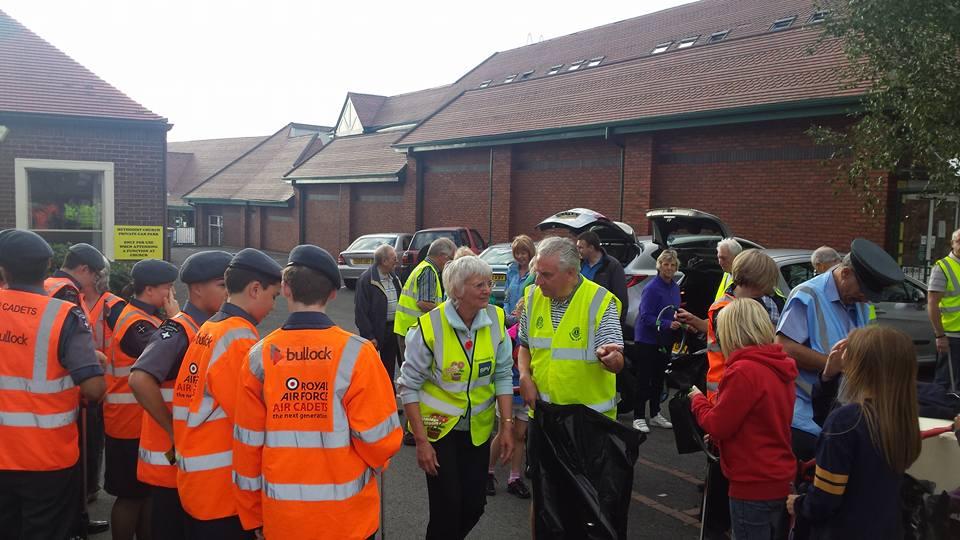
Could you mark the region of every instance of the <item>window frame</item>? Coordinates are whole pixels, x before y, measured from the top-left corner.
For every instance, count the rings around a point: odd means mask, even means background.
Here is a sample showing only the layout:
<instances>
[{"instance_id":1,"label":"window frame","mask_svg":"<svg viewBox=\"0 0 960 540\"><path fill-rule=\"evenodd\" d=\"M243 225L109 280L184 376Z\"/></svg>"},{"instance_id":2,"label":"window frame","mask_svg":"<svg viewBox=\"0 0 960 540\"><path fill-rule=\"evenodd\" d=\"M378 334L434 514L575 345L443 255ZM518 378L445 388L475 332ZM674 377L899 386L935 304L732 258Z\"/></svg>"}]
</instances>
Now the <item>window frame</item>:
<instances>
[{"instance_id":1,"label":"window frame","mask_svg":"<svg viewBox=\"0 0 960 540\"><path fill-rule=\"evenodd\" d=\"M650 54L661 54L667 51L672 45L674 41L668 41L670 42L665 42L657 44L652 50Z\"/></svg>"},{"instance_id":2,"label":"window frame","mask_svg":"<svg viewBox=\"0 0 960 540\"><path fill-rule=\"evenodd\" d=\"M779 31L784 30L790 28L797 18L794 14L794 16L784 17L776 20L770 25L769 31Z\"/></svg>"},{"instance_id":3,"label":"window frame","mask_svg":"<svg viewBox=\"0 0 960 540\"><path fill-rule=\"evenodd\" d=\"M15 222L17 228L33 230L29 227L29 217L30 213L28 195L28 175L30 170L43 171L80 172L98 172L102 174L101 189L101 199L103 208L101 212L102 224L102 252L109 259L113 260L114 252L115 202L114 196L115 188L114 162L66 160L23 158L14 158L15 178Z\"/></svg>"},{"instance_id":4,"label":"window frame","mask_svg":"<svg viewBox=\"0 0 960 540\"><path fill-rule=\"evenodd\" d=\"M725 40L729 34L731 30L721 30L723 31L718 31L711 34L707 39L706 43L716 43Z\"/></svg>"},{"instance_id":5,"label":"window frame","mask_svg":"<svg viewBox=\"0 0 960 540\"><path fill-rule=\"evenodd\" d=\"M700 37L700 34L695 36L690 36L686 38L680 39L677 43L676 49L682 49L689 48L696 44Z\"/></svg>"},{"instance_id":6,"label":"window frame","mask_svg":"<svg viewBox=\"0 0 960 540\"><path fill-rule=\"evenodd\" d=\"M548 70L547 75L554 75L559 73L562 71L564 64L558 64L560 65L555 65L550 67Z\"/></svg>"}]
</instances>

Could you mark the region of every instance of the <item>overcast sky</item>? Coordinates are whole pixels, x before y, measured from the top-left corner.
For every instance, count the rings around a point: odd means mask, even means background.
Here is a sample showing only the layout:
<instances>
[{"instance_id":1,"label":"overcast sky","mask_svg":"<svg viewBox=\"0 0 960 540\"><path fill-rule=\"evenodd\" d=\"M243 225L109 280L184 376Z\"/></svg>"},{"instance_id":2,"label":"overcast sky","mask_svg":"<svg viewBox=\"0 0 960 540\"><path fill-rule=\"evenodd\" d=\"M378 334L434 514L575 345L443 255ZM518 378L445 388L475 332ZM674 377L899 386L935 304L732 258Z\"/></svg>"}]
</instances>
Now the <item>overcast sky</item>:
<instances>
[{"instance_id":1,"label":"overcast sky","mask_svg":"<svg viewBox=\"0 0 960 540\"><path fill-rule=\"evenodd\" d=\"M421 1L369 1L245 0L223 1L193 0L0 0L0 8L129 96L174 124L169 141L271 134L290 121L333 126L347 91L389 95L449 84L493 53L681 4L690 0L594 1L486 0L481 2Z\"/></svg>"}]
</instances>

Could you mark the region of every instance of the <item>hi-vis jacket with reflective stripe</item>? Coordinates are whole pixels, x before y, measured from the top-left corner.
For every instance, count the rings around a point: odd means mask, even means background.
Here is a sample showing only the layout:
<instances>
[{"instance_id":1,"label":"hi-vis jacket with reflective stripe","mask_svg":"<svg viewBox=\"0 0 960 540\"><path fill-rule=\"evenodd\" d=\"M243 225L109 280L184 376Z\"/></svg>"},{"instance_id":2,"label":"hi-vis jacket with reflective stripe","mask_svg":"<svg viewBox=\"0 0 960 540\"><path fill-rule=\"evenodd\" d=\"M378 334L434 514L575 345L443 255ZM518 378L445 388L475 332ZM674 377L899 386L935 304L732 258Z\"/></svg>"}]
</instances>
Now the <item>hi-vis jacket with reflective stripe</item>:
<instances>
[{"instance_id":1,"label":"hi-vis jacket with reflective stripe","mask_svg":"<svg viewBox=\"0 0 960 540\"><path fill-rule=\"evenodd\" d=\"M582 279L556 329L552 325L550 299L544 296L539 287L532 287L527 299L528 343L531 355L532 376L543 402L559 404L582 404L616 419L616 375L605 368L596 357L595 335L603 315L610 303L615 301L619 313L620 303L609 291L587 279Z\"/></svg>"},{"instance_id":2,"label":"hi-vis jacket with reflective stripe","mask_svg":"<svg viewBox=\"0 0 960 540\"><path fill-rule=\"evenodd\" d=\"M727 289L732 283L732 276L729 272L724 272L720 281L718 288L716 292L714 301L719 301L724 295Z\"/></svg>"},{"instance_id":3,"label":"hi-vis jacket with reflective stripe","mask_svg":"<svg viewBox=\"0 0 960 540\"><path fill-rule=\"evenodd\" d=\"M237 515L235 498L228 495L232 492L232 457L233 423L240 369L246 355L259 338L256 328L244 317L236 316L220 319L216 316L202 325L188 349L179 370L174 391L173 413L175 443L178 464L177 485L183 509L196 519L209 520Z\"/></svg>"},{"instance_id":4,"label":"hi-vis jacket with reflective stripe","mask_svg":"<svg viewBox=\"0 0 960 540\"><path fill-rule=\"evenodd\" d=\"M707 390L706 394L709 401L715 403L720 383L723 377L726 360L720 347L716 334L715 322L717 313L732 301L733 297L721 295L721 298L713 303L708 310L707 325L707 347L708 369L706 378Z\"/></svg>"},{"instance_id":5,"label":"hi-vis jacket with reflective stripe","mask_svg":"<svg viewBox=\"0 0 960 540\"><path fill-rule=\"evenodd\" d=\"M400 294L394 321L394 333L404 337L408 330L416 324L417 320L423 313L417 305L418 295L418 281L422 272L428 268L433 270L436 281L435 286L438 294L443 290L440 277L441 273L426 257L411 272Z\"/></svg>"},{"instance_id":6,"label":"hi-vis jacket with reflective stripe","mask_svg":"<svg viewBox=\"0 0 960 540\"><path fill-rule=\"evenodd\" d=\"M856 316L852 320L844 309L842 314L828 297L826 292L829 287L836 289L833 272L825 272L797 286L792 292L784 309L785 314L794 303L804 304L805 308L809 340L804 345L821 354L827 355L835 343L843 339L854 329L866 326L870 321L870 314L868 304L860 303L855 304ZM800 369L796 385L796 396L792 427L814 435L819 435L821 428L813 419L812 399L811 395L818 373Z\"/></svg>"},{"instance_id":7,"label":"hi-vis jacket with reflective stripe","mask_svg":"<svg viewBox=\"0 0 960 540\"><path fill-rule=\"evenodd\" d=\"M142 420L140 442L138 454L137 478L144 483L160 487L177 488L177 466L171 465L165 454L171 448L171 442L169 436L149 414L143 413ZM193 342L199 329L197 322L185 312L181 311L171 318L182 328L188 342ZM176 380L161 381L160 388L163 399L168 408L172 411L173 405L173 396ZM179 357L177 361L183 361Z\"/></svg>"},{"instance_id":8,"label":"hi-vis jacket with reflective stripe","mask_svg":"<svg viewBox=\"0 0 960 540\"><path fill-rule=\"evenodd\" d=\"M88 312L88 318L93 336L95 348L105 354L108 353L112 342L112 338L114 330L110 328L107 319L115 306L119 303L124 302L122 298L109 292L103 294Z\"/></svg>"},{"instance_id":9,"label":"hi-vis jacket with reflective stripe","mask_svg":"<svg viewBox=\"0 0 960 540\"><path fill-rule=\"evenodd\" d=\"M448 322L445 311L454 308L450 302L444 302L420 318L419 323L425 344L433 353L434 361L431 377L424 382L419 393L419 407L429 441L436 441L448 434L469 411L471 439L474 445L479 446L488 441L495 422L495 389L493 379L496 368L496 353L501 342L505 339L504 312L498 306L489 305L485 308L492 324L479 329L475 336L472 361L465 352L456 331Z\"/></svg>"},{"instance_id":10,"label":"hi-vis jacket with reflective stripe","mask_svg":"<svg viewBox=\"0 0 960 540\"><path fill-rule=\"evenodd\" d=\"M80 391L58 359L58 343L64 324L74 304L28 292L0 289L0 359L0 470L45 471L63 469L75 465L79 456L76 422Z\"/></svg>"},{"instance_id":11,"label":"hi-vis jacket with reflective stripe","mask_svg":"<svg viewBox=\"0 0 960 540\"><path fill-rule=\"evenodd\" d=\"M322 329L277 330L264 338L251 351L241 373L234 438L234 478L241 521L246 530L262 526L265 538L292 539L368 539L379 527L379 495L375 475L400 448L402 438L393 387L372 344L333 325Z\"/></svg>"},{"instance_id":12,"label":"hi-vis jacket with reflective stripe","mask_svg":"<svg viewBox=\"0 0 960 540\"><path fill-rule=\"evenodd\" d=\"M946 277L947 285L942 298L939 304L941 312L941 320L945 332L955 333L960 332L960 280L957 279L960 274L960 262L948 256L941 259L936 262Z\"/></svg>"},{"instance_id":13,"label":"hi-vis jacket with reflective stripe","mask_svg":"<svg viewBox=\"0 0 960 540\"><path fill-rule=\"evenodd\" d=\"M119 316L114 331L116 338L111 345L105 372L107 392L103 405L103 412L105 433L111 437L119 439L139 439L143 413L143 409L136 400L128 383L131 368L137 359L122 351L121 343L125 334L132 329L137 322L145 321L156 327L162 322L159 318L149 314L129 302Z\"/></svg>"}]
</instances>

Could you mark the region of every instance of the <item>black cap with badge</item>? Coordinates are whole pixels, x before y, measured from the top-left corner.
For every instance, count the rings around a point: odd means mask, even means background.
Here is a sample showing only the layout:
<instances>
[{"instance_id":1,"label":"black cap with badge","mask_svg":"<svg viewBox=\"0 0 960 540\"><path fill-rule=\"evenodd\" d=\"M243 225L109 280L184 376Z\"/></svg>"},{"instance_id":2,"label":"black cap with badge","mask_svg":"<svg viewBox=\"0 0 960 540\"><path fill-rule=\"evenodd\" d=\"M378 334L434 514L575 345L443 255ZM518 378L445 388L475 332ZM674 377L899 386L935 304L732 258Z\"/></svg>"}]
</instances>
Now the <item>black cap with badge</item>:
<instances>
[{"instance_id":1,"label":"black cap with badge","mask_svg":"<svg viewBox=\"0 0 960 540\"><path fill-rule=\"evenodd\" d=\"M224 277L225 272L233 257L231 253L225 251L215 250L208 250L195 253L187 257L182 264L179 273L180 281L186 284L201 283Z\"/></svg>"},{"instance_id":2,"label":"black cap with badge","mask_svg":"<svg viewBox=\"0 0 960 540\"><path fill-rule=\"evenodd\" d=\"M169 262L157 259L145 259L136 263L131 270L131 275L135 283L139 285L150 286L154 286L169 283L176 281L178 274L177 267Z\"/></svg>"},{"instance_id":3,"label":"black cap with badge","mask_svg":"<svg viewBox=\"0 0 960 540\"><path fill-rule=\"evenodd\" d=\"M325 250L317 246L308 244L296 246L290 253L288 260L287 266L298 265L307 267L320 273L329 279L336 289L340 288L342 284L341 276L339 270L336 260Z\"/></svg>"},{"instance_id":4,"label":"black cap with badge","mask_svg":"<svg viewBox=\"0 0 960 540\"><path fill-rule=\"evenodd\" d=\"M91 245L86 243L78 243L72 245L68 248L68 252L73 256L72 258L80 264L86 265L94 272L98 272L104 269L106 265L105 257L98 249Z\"/></svg>"},{"instance_id":5,"label":"black cap with badge","mask_svg":"<svg viewBox=\"0 0 960 540\"><path fill-rule=\"evenodd\" d=\"M258 273L268 278L273 279L279 282L282 278L282 267L272 258L263 252L253 248L245 248L234 255L228 266L230 268L238 268Z\"/></svg>"},{"instance_id":6,"label":"black cap with badge","mask_svg":"<svg viewBox=\"0 0 960 540\"><path fill-rule=\"evenodd\" d=\"M882 292L884 288L904 281L905 276L902 270L895 260L877 244L862 238L857 238L852 242L849 255L851 263L862 293L871 302L876 303L882 299Z\"/></svg>"}]
</instances>

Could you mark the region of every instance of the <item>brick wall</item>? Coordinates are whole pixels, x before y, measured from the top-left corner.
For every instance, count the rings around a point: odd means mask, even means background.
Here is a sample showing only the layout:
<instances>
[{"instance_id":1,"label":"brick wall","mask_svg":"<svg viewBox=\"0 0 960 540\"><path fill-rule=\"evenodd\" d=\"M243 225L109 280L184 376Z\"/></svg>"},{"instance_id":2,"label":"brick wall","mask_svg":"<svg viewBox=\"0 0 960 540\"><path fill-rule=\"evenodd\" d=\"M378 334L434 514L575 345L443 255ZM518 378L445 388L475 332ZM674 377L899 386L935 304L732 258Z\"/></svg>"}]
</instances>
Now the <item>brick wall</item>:
<instances>
[{"instance_id":1,"label":"brick wall","mask_svg":"<svg viewBox=\"0 0 960 540\"><path fill-rule=\"evenodd\" d=\"M14 160L18 158L112 162L114 166L114 199L115 225L164 225L166 212L165 161L166 128L157 125L108 123L92 121L14 118L0 116L0 123L11 129L0 146L0 228L15 227L15 171Z\"/></svg>"},{"instance_id":2,"label":"brick wall","mask_svg":"<svg viewBox=\"0 0 960 540\"><path fill-rule=\"evenodd\" d=\"M423 159L424 170L423 205L423 228L450 226L463 226L477 229L485 239L488 235L490 203L490 176L489 171L490 149L469 149L428 153Z\"/></svg>"},{"instance_id":3,"label":"brick wall","mask_svg":"<svg viewBox=\"0 0 960 540\"><path fill-rule=\"evenodd\" d=\"M333 253L339 253L340 244L339 239L341 234L339 214L340 200L340 185L312 185L304 188L307 198L305 211L306 231L306 242L317 245Z\"/></svg>"}]
</instances>

